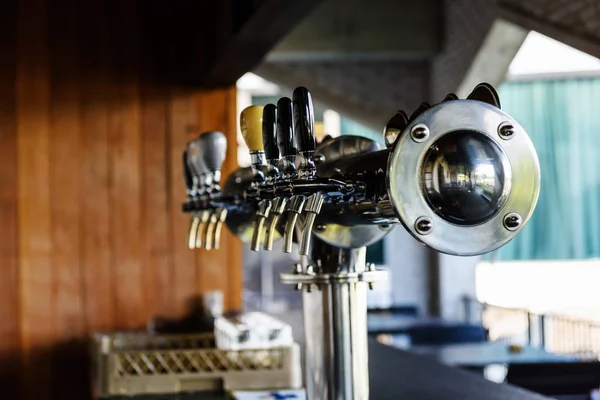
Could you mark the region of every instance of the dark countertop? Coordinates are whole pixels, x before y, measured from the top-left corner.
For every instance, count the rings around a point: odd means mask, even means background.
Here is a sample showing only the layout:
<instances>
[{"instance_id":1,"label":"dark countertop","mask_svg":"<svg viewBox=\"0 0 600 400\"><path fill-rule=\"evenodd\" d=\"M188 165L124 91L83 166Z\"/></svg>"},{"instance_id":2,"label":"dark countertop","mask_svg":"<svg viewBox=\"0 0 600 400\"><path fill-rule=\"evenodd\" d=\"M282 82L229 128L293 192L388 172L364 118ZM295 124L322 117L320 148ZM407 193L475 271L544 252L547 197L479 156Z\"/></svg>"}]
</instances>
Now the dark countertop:
<instances>
[{"instance_id":1,"label":"dark countertop","mask_svg":"<svg viewBox=\"0 0 600 400\"><path fill-rule=\"evenodd\" d=\"M369 361L371 393L370 400L520 400L540 400L548 398L510 386L491 382L478 375L455 368L446 366L430 358L413 354L371 341L369 345Z\"/></svg>"},{"instance_id":2,"label":"dark countertop","mask_svg":"<svg viewBox=\"0 0 600 400\"><path fill-rule=\"evenodd\" d=\"M420 317L401 315L380 315L376 314L374 315L368 315L367 322L369 334L374 334L385 333L390 334L405 333L410 329L417 326L421 327L424 326L451 327L466 325L463 322L449 321L436 317Z\"/></svg>"},{"instance_id":3,"label":"dark countertop","mask_svg":"<svg viewBox=\"0 0 600 400\"><path fill-rule=\"evenodd\" d=\"M483 367L493 364L546 363L551 363L578 362L576 358L558 354L550 353L541 348L537 348L529 346L523 346L519 352L513 352L509 351L509 346L503 343L495 342L485 342L481 343L457 344L438 346L414 346L409 349L411 353L430 357L446 365L452 366L473 367Z\"/></svg>"},{"instance_id":4,"label":"dark countertop","mask_svg":"<svg viewBox=\"0 0 600 400\"><path fill-rule=\"evenodd\" d=\"M374 341L369 342L370 395L370 400L529 400L548 400L548 398L506 385L500 385L486 380L482 377L459 369L446 366L430 358L412 354L380 344ZM192 395L150 396L140 396L133 398L137 400L228 400L227 394L201 393ZM110 399L119 399L114 397Z\"/></svg>"}]
</instances>

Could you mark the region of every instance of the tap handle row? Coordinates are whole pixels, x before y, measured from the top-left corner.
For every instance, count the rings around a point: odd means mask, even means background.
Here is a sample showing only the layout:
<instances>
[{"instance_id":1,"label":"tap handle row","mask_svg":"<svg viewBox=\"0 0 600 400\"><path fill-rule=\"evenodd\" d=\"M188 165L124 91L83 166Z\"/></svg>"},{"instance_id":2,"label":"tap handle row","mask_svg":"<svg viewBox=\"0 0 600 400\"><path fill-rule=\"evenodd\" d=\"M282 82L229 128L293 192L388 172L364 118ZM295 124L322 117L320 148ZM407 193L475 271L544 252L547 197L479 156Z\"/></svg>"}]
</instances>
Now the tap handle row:
<instances>
[{"instance_id":1,"label":"tap handle row","mask_svg":"<svg viewBox=\"0 0 600 400\"><path fill-rule=\"evenodd\" d=\"M227 144L225 135L217 131L210 131L202 134L189 142L183 155L184 171L184 177L188 193L197 196L201 200L218 192L222 165L226 156ZM213 210L205 209L197 211L193 211L188 236L188 248L204 248L208 250L212 248L218 248L220 241L219 237L226 214L222 209Z\"/></svg>"}]
</instances>

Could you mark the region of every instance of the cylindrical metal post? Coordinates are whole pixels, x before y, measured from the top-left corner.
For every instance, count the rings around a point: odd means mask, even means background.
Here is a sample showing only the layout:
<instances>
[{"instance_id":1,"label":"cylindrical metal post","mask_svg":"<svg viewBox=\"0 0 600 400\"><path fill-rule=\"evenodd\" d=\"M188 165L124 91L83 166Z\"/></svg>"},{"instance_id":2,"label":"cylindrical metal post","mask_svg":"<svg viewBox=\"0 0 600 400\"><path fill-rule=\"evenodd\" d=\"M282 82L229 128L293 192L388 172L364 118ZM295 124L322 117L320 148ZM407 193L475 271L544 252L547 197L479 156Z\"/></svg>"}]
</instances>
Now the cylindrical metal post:
<instances>
[{"instance_id":1,"label":"cylindrical metal post","mask_svg":"<svg viewBox=\"0 0 600 400\"><path fill-rule=\"evenodd\" d=\"M367 331L367 305L366 292L369 285L365 282L353 282L347 283L338 281L324 284L318 289L303 292L303 305L305 325L306 349L307 397L311 400L368 400L369 394ZM364 272L366 268L365 256L367 249L338 249L320 242L315 244L313 255L316 273L342 275L347 273Z\"/></svg>"}]
</instances>

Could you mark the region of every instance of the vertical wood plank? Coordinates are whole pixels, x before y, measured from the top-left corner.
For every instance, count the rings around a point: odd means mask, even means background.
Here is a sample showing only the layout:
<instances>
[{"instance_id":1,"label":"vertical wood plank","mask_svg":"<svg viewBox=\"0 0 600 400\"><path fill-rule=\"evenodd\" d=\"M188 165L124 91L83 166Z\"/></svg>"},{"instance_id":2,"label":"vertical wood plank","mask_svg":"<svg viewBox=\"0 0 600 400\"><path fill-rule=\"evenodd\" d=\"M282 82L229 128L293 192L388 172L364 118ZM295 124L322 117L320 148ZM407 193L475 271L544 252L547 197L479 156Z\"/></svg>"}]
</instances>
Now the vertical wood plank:
<instances>
[{"instance_id":1,"label":"vertical wood plank","mask_svg":"<svg viewBox=\"0 0 600 400\"><path fill-rule=\"evenodd\" d=\"M79 91L78 29L77 1L62 0L54 3L51 12L50 36L51 60L50 70L51 78L51 94L49 158L50 172L50 200L52 251L52 268L54 276L54 286L53 290L57 339L68 340L79 337L84 334L80 265L80 229L79 220L81 200L79 186L79 172L83 155L80 150Z\"/></svg>"},{"instance_id":2,"label":"vertical wood plank","mask_svg":"<svg viewBox=\"0 0 600 400\"><path fill-rule=\"evenodd\" d=\"M181 211L181 205L185 199L185 186L183 180L183 174L181 157L187 141L187 132L190 126L194 124L194 119L192 98L189 92L183 89L173 88L170 93L169 116L169 183L170 233L169 231L173 260L173 292L175 308L175 313L180 316L189 311L188 306L191 297L197 295L196 284L196 272L194 260L194 251L187 248L187 237L189 225L189 216Z\"/></svg>"},{"instance_id":3,"label":"vertical wood plank","mask_svg":"<svg viewBox=\"0 0 600 400\"><path fill-rule=\"evenodd\" d=\"M0 40L0 77L0 147L0 264L2 268L2 275L0 279L0 335L0 386L6 388L6 397L20 398L19 382L20 352L20 328L18 262L18 234L17 215L18 211L17 190L17 150L15 89L16 69L16 42L12 40ZM10 2L0 14L0 38L14 38L16 33L16 3Z\"/></svg>"},{"instance_id":4,"label":"vertical wood plank","mask_svg":"<svg viewBox=\"0 0 600 400\"><path fill-rule=\"evenodd\" d=\"M222 290L226 298L227 294L227 281L228 277L227 260L227 249L206 251L197 249L195 262L196 268L198 290L202 292L208 290ZM217 130L227 134L227 126L226 93L222 90L198 91L194 97L196 107L198 114L198 121L197 128L199 132Z\"/></svg>"},{"instance_id":5,"label":"vertical wood plank","mask_svg":"<svg viewBox=\"0 0 600 400\"><path fill-rule=\"evenodd\" d=\"M144 278L145 302L149 314L170 315L173 311L173 286L171 270L170 243L167 239L169 232L169 214L167 184L167 136L166 125L167 107L166 98L162 90L151 84L145 84L143 89L142 110L142 210L141 230L142 238L142 258Z\"/></svg>"},{"instance_id":6,"label":"vertical wood plank","mask_svg":"<svg viewBox=\"0 0 600 400\"><path fill-rule=\"evenodd\" d=\"M140 246L141 208L140 183L141 179L140 168L141 164L140 117L140 98L138 77L139 57L137 26L137 12L134 2L123 2L116 4L112 4L111 15L114 20L111 47L114 57L114 74L111 84L115 90L110 109L109 124L109 153L112 177L111 197L111 234L113 254L112 265L114 273L114 305L116 329L133 329L142 327L146 321L146 310L144 302L143 277Z\"/></svg>"},{"instance_id":7,"label":"vertical wood plank","mask_svg":"<svg viewBox=\"0 0 600 400\"><path fill-rule=\"evenodd\" d=\"M224 245L223 250L227 256L226 260L227 276L227 295L225 299L225 308L231 310L241 310L242 304L243 280L243 273L242 268L243 264L242 257L243 253L242 244L238 238L227 229L224 229L223 235ZM226 111L226 126L225 130L228 141L227 155L225 161L222 175L226 177L238 168L237 123L237 92L235 86L227 89L224 89L226 98L224 107Z\"/></svg>"},{"instance_id":8,"label":"vertical wood plank","mask_svg":"<svg viewBox=\"0 0 600 400\"><path fill-rule=\"evenodd\" d=\"M222 248L217 251L196 251L197 286L200 292L207 290L222 290L225 297L225 308L230 309L239 309L241 305L241 292L242 288L241 271L241 242L224 228L222 239ZM220 90L200 91L195 94L195 102L198 115L198 131L220 130L225 134L228 140L228 149L222 172L225 178L237 168L236 109L235 88L219 89Z\"/></svg>"},{"instance_id":9,"label":"vertical wood plank","mask_svg":"<svg viewBox=\"0 0 600 400\"><path fill-rule=\"evenodd\" d=\"M17 140L19 210L18 214L19 232L19 257L21 300L21 336L24 358L24 378L27 383L25 398L40 399L48 398L50 391L50 364L47 351L55 339L53 298L52 294L53 280L51 265L51 255L49 173L49 112L50 94L48 70L48 33L47 28L48 4L43 0L18 2L17 73L16 87L17 93Z\"/></svg>"},{"instance_id":10,"label":"vertical wood plank","mask_svg":"<svg viewBox=\"0 0 600 400\"><path fill-rule=\"evenodd\" d=\"M144 278L145 302L151 316L169 316L173 314L174 308L172 258L171 242L168 238L170 233L170 214L168 182L169 178L168 121L168 91L164 81L166 60L164 52L172 46L171 33L167 34L164 30L157 30L153 21L165 18L164 12L158 3L147 3L140 10L140 27L141 69L139 73L141 78L142 126L142 207L141 211L142 255Z\"/></svg>"},{"instance_id":11,"label":"vertical wood plank","mask_svg":"<svg viewBox=\"0 0 600 400\"><path fill-rule=\"evenodd\" d=\"M82 288L80 212L81 208L80 175L84 154L82 155L79 131L80 127L80 107L79 2L75 0L55 0L49 10L49 49L50 93L51 97L50 118L49 153L51 233L52 245L53 301L56 341L51 349L52 399L67 399L81 397L88 393L88 380L85 342L85 319Z\"/></svg>"},{"instance_id":12,"label":"vertical wood plank","mask_svg":"<svg viewBox=\"0 0 600 400\"><path fill-rule=\"evenodd\" d=\"M81 182L82 198L80 219L81 229L81 261L83 273L85 316L85 323L88 334L97 331L106 331L112 328L114 324L113 301L114 293L111 264L112 258L112 250L110 246L110 212L109 195L111 180L108 151L108 119L110 99L108 87L111 83L108 65L110 58L110 48L106 2L93 2L82 8L82 22L80 34L81 75L81 116L80 121L82 165L81 174Z\"/></svg>"}]
</instances>

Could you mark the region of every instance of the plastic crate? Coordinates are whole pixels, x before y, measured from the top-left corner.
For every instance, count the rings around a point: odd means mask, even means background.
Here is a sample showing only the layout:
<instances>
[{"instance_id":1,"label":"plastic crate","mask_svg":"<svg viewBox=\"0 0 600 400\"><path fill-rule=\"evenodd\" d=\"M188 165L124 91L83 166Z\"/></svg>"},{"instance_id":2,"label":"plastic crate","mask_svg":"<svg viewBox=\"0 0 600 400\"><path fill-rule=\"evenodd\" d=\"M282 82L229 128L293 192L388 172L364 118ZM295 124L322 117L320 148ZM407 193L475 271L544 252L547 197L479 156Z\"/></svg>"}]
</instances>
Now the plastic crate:
<instances>
[{"instance_id":1,"label":"plastic crate","mask_svg":"<svg viewBox=\"0 0 600 400\"><path fill-rule=\"evenodd\" d=\"M115 396L149 394L163 394L221 389L228 390L241 390L296 389L302 386L300 347L295 343L290 347L244 350L219 350L214 347L214 338L213 334L191 335L152 335L141 333L139 334L99 334L94 336L94 393L96 398Z\"/></svg>"}]
</instances>

